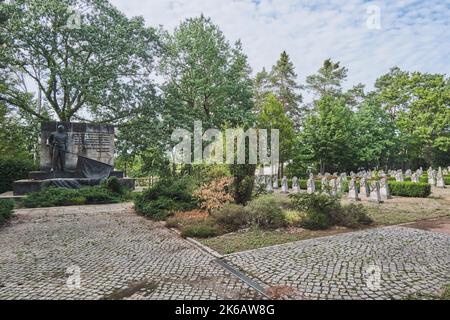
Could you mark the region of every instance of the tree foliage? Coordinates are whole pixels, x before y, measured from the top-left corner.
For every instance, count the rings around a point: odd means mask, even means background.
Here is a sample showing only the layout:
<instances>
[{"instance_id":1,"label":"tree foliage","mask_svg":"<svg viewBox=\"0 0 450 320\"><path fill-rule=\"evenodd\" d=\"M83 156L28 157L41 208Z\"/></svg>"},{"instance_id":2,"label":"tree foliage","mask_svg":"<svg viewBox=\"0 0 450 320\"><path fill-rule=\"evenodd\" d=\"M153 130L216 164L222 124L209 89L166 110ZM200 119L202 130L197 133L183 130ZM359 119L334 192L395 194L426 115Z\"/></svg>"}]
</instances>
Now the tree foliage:
<instances>
[{"instance_id":1,"label":"tree foliage","mask_svg":"<svg viewBox=\"0 0 450 320\"><path fill-rule=\"evenodd\" d=\"M117 122L122 119L129 118L140 104L140 94L152 87L148 80L151 72L157 45L157 36L154 29L145 27L142 18L128 18L105 0L16 0L5 9L9 17L4 26L5 48L2 58L7 67L8 76L20 79L13 86L0 92L0 99L11 106L24 110L42 120L49 118L26 99L30 92L26 85L28 80L42 92L44 102L42 107L49 110L49 116L58 118L64 122L85 117L100 121Z\"/></svg>"}]
</instances>

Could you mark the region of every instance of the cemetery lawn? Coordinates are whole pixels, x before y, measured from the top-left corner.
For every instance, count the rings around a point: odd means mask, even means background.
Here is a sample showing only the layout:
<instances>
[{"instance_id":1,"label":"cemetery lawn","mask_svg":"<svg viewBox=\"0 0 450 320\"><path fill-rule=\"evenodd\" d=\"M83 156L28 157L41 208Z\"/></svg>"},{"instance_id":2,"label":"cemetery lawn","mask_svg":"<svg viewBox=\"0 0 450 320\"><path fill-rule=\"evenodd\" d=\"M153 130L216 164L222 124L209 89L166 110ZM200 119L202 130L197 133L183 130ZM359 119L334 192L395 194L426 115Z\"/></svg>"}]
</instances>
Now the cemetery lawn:
<instances>
[{"instance_id":1,"label":"cemetery lawn","mask_svg":"<svg viewBox=\"0 0 450 320\"><path fill-rule=\"evenodd\" d=\"M221 254L228 254L270 246L301 240L333 235L350 231L348 228L334 227L327 230L321 230L315 231L292 227L293 228L289 228L270 231L253 228L254 229L247 229L236 232L230 233L216 237L196 240L218 252Z\"/></svg>"},{"instance_id":2,"label":"cemetery lawn","mask_svg":"<svg viewBox=\"0 0 450 320\"><path fill-rule=\"evenodd\" d=\"M399 224L435 218L450 216L450 188L444 189L433 188L432 193L428 198L418 198L396 197L386 201L382 204L378 205L363 201L363 203L367 208L372 219L373 219L376 226L391 225Z\"/></svg>"},{"instance_id":3,"label":"cemetery lawn","mask_svg":"<svg viewBox=\"0 0 450 320\"><path fill-rule=\"evenodd\" d=\"M361 202L368 210L369 215L375 222L369 227L377 227L400 224L443 217L450 217L450 188L444 189L433 188L432 193L428 198L418 198L396 197L390 199L379 205L371 203L363 199ZM346 232L352 232L360 230L340 227L335 227L325 230L307 230L302 228L292 227L270 231L266 231L258 229L247 229L215 237L202 239L197 238L196 240L222 254L227 254L291 242L308 239L333 235ZM349 202L344 195L343 203ZM279 197L286 197L280 194Z\"/></svg>"}]
</instances>

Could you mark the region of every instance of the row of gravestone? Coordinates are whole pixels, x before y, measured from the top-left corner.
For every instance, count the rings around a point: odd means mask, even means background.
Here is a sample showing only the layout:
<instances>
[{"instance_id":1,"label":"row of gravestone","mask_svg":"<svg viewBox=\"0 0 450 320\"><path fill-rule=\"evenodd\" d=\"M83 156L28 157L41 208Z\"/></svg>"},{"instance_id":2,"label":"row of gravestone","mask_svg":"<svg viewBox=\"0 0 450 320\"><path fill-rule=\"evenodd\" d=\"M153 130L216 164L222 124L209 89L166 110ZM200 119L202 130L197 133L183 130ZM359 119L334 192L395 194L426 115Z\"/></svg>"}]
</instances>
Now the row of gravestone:
<instances>
[{"instance_id":1,"label":"row of gravestone","mask_svg":"<svg viewBox=\"0 0 450 320\"><path fill-rule=\"evenodd\" d=\"M402 170L390 170L386 175L382 170L377 172L367 171L361 171L357 173L350 172L351 179L349 183L349 187L348 198L355 201L361 200L356 183L359 179L361 196L365 197L370 201L380 203L388 199L392 198L389 190L388 179L389 176L394 176L397 181L404 181L404 176L410 177L412 182L418 183L420 177L423 173L422 167L412 174L411 170L407 170L403 176ZM332 176L329 172L323 175L320 174L316 177L321 180L321 191L328 194L333 195L342 194L344 191L344 181L347 181L347 173L339 174L335 172ZM428 171L428 183L441 188L445 188L444 176L450 171L450 167L443 170L440 166L437 171L430 168ZM272 193L274 190L279 189L278 183L278 179L267 176L261 175L256 177L256 184L260 187L264 188L268 193ZM307 193L311 194L316 192L315 176L311 173L307 181ZM285 175L281 181L281 193L289 193L288 179ZM292 192L296 193L301 190L298 178L293 176L292 183ZM380 180L370 180L377 176Z\"/></svg>"}]
</instances>

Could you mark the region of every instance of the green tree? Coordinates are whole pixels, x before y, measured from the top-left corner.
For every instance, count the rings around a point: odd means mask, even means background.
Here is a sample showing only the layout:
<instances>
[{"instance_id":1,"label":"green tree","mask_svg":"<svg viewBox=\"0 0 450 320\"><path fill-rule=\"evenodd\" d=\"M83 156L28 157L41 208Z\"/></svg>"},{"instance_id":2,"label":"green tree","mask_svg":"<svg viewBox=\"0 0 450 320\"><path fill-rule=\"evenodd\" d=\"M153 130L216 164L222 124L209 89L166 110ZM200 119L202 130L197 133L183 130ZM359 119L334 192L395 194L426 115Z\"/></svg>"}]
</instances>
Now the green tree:
<instances>
[{"instance_id":1,"label":"green tree","mask_svg":"<svg viewBox=\"0 0 450 320\"><path fill-rule=\"evenodd\" d=\"M355 155L358 162L358 166L367 169L374 167L387 166L396 158L398 143L396 133L396 126L394 121L390 118L389 113L380 106L373 97L368 97L365 101L360 104L354 116L354 123L355 131L353 143L355 144Z\"/></svg>"},{"instance_id":2,"label":"green tree","mask_svg":"<svg viewBox=\"0 0 450 320\"><path fill-rule=\"evenodd\" d=\"M276 96L272 94L268 94L262 107L261 113L258 116L257 123L258 121L258 127L264 129L279 129L279 155L280 159L279 168L279 175L283 177L284 171L284 162L290 159L292 153L292 149L295 137L292 120L286 115L282 103L278 100Z\"/></svg>"},{"instance_id":3,"label":"green tree","mask_svg":"<svg viewBox=\"0 0 450 320\"><path fill-rule=\"evenodd\" d=\"M17 0L7 7L8 18L2 31L5 41L5 45L1 59L8 75L14 75L20 79L30 80L43 96L43 108L47 109L50 117L56 117L63 121L86 118L90 120L113 122L119 122L132 116L140 106L141 94L153 87L149 80L158 44L158 38L154 29L145 27L142 18L128 18L105 0ZM18 108L42 120L47 120L48 116L28 100L24 98L29 96L30 91L13 83L14 91L11 87L0 91L0 100L12 107Z\"/></svg>"},{"instance_id":4,"label":"green tree","mask_svg":"<svg viewBox=\"0 0 450 320\"><path fill-rule=\"evenodd\" d=\"M161 63L161 70L165 80L163 89L166 100L166 111L164 115L169 127L181 127L192 128L194 120L202 120L204 126L221 128L227 123L231 126L241 126L250 121L253 104L252 82L250 76L250 68L239 41L232 46L228 42L219 28L208 18L201 16L183 21L175 30L173 34L164 34L165 53Z\"/></svg>"},{"instance_id":5,"label":"green tree","mask_svg":"<svg viewBox=\"0 0 450 320\"><path fill-rule=\"evenodd\" d=\"M270 73L270 78L272 91L281 103L288 117L292 119L297 126L301 120L301 118L304 114L300 107L300 103L302 102L302 97L299 91L300 87L296 81L297 75L293 64L290 60L290 56L284 50L281 54L279 59L273 67Z\"/></svg>"},{"instance_id":6,"label":"green tree","mask_svg":"<svg viewBox=\"0 0 450 320\"><path fill-rule=\"evenodd\" d=\"M256 111L260 112L261 107L265 100L267 94L271 92L271 82L270 75L266 70L264 67L261 71L256 74L254 81L254 96Z\"/></svg>"},{"instance_id":7,"label":"green tree","mask_svg":"<svg viewBox=\"0 0 450 320\"><path fill-rule=\"evenodd\" d=\"M389 73L377 79L375 94L378 101L396 123L398 130L398 138L402 147L400 155L408 162L408 166L418 166L421 158L428 165L447 165L438 159L446 159L444 155L450 153L450 79L443 75L403 71L398 68L392 68Z\"/></svg>"},{"instance_id":8,"label":"green tree","mask_svg":"<svg viewBox=\"0 0 450 320\"><path fill-rule=\"evenodd\" d=\"M334 62L330 59L326 59L321 67L316 74L308 76L306 79L306 88L310 91L319 99L326 96L337 96L342 94L342 85L345 80L347 76L347 68L340 66L340 62Z\"/></svg>"},{"instance_id":9,"label":"green tree","mask_svg":"<svg viewBox=\"0 0 450 320\"><path fill-rule=\"evenodd\" d=\"M320 173L353 169L355 161L353 145L354 141L353 114L351 110L346 106L344 98L335 98L330 96L326 96L317 101L316 111L310 114L305 123L303 130L298 136L296 144L296 151L293 161L299 164L306 163L318 165Z\"/></svg>"}]
</instances>

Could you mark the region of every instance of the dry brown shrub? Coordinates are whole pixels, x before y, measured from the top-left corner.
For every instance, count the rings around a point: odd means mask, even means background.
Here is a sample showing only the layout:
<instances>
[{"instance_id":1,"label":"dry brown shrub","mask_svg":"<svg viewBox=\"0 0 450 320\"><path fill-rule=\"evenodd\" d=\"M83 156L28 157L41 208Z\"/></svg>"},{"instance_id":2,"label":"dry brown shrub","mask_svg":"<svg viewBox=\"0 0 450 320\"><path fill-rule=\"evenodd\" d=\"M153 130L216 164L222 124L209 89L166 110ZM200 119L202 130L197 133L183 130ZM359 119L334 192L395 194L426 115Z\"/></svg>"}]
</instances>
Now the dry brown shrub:
<instances>
[{"instance_id":1,"label":"dry brown shrub","mask_svg":"<svg viewBox=\"0 0 450 320\"><path fill-rule=\"evenodd\" d=\"M233 198L228 192L228 190L231 185L234 179L230 177L224 177L217 179L211 181L211 182L204 185L194 192L194 196L198 198L200 202L202 209L210 213L214 210L223 207L227 203L232 202Z\"/></svg>"}]
</instances>

